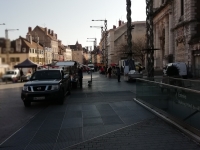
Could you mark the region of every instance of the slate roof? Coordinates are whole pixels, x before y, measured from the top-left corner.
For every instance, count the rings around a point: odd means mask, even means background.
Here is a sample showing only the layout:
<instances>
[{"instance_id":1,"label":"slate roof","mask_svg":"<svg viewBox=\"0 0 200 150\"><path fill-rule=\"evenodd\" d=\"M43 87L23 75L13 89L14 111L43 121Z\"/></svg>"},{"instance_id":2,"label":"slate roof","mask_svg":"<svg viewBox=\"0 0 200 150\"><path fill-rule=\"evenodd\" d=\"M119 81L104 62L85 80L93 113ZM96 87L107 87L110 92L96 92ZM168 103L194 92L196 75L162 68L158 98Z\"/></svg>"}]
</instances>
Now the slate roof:
<instances>
[{"instance_id":1,"label":"slate roof","mask_svg":"<svg viewBox=\"0 0 200 150\"><path fill-rule=\"evenodd\" d=\"M21 37L21 41L22 39L24 43L30 48L39 49L43 49L43 47L39 44L35 43L37 42L32 41L32 45L27 39Z\"/></svg>"}]
</instances>

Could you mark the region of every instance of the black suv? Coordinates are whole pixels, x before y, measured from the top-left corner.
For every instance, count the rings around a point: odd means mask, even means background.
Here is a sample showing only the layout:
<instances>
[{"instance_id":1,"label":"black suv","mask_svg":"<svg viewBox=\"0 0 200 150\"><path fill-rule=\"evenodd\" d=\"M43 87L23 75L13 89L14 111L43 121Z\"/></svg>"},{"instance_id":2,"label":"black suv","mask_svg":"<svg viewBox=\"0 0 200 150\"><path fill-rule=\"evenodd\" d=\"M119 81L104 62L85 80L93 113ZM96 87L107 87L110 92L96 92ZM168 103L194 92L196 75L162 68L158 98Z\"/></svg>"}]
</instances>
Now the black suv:
<instances>
[{"instance_id":1,"label":"black suv","mask_svg":"<svg viewBox=\"0 0 200 150\"><path fill-rule=\"evenodd\" d=\"M63 70L59 69L54 69L50 70L39 70L33 73L33 74L28 82L24 84L21 95L21 99L23 100L24 104L26 107L31 105L31 102L35 102L48 101L53 100L51 101L56 101L60 104L63 104L64 100L64 97L68 94L70 94L70 76L68 75L64 75L64 74Z\"/></svg>"}]
</instances>

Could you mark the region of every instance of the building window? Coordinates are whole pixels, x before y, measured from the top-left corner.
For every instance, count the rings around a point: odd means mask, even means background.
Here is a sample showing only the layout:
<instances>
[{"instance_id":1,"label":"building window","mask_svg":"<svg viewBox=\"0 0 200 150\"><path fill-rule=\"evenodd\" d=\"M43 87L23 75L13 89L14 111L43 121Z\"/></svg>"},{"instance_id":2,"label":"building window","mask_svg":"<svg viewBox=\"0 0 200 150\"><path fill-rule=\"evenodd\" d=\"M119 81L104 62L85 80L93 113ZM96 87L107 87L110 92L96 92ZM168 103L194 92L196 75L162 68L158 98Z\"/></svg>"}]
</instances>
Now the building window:
<instances>
[{"instance_id":1,"label":"building window","mask_svg":"<svg viewBox=\"0 0 200 150\"><path fill-rule=\"evenodd\" d=\"M15 62L15 58L11 57L10 60L10 62Z\"/></svg>"},{"instance_id":2,"label":"building window","mask_svg":"<svg viewBox=\"0 0 200 150\"><path fill-rule=\"evenodd\" d=\"M2 58L2 63L5 63L5 58Z\"/></svg>"},{"instance_id":3,"label":"building window","mask_svg":"<svg viewBox=\"0 0 200 150\"><path fill-rule=\"evenodd\" d=\"M32 53L32 51L33 50L29 49L29 53Z\"/></svg>"},{"instance_id":4,"label":"building window","mask_svg":"<svg viewBox=\"0 0 200 150\"><path fill-rule=\"evenodd\" d=\"M20 58L18 57L15 58L16 62L20 62Z\"/></svg>"},{"instance_id":5,"label":"building window","mask_svg":"<svg viewBox=\"0 0 200 150\"><path fill-rule=\"evenodd\" d=\"M12 54L14 52L14 48L11 48L10 51Z\"/></svg>"},{"instance_id":6,"label":"building window","mask_svg":"<svg viewBox=\"0 0 200 150\"><path fill-rule=\"evenodd\" d=\"M181 0L181 16L185 15L184 14L184 0Z\"/></svg>"},{"instance_id":7,"label":"building window","mask_svg":"<svg viewBox=\"0 0 200 150\"><path fill-rule=\"evenodd\" d=\"M26 48L22 48L22 52L25 53L26 52Z\"/></svg>"}]
</instances>

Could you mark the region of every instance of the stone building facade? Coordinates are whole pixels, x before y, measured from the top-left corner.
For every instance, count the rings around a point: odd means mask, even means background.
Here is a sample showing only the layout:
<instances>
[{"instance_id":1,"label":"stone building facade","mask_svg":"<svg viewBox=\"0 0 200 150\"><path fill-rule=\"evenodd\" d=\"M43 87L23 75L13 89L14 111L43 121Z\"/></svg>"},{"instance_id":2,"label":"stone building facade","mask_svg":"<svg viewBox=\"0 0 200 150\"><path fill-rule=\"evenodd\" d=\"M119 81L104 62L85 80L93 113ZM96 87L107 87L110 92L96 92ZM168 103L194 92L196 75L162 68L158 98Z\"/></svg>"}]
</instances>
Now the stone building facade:
<instances>
[{"instance_id":1,"label":"stone building facade","mask_svg":"<svg viewBox=\"0 0 200 150\"><path fill-rule=\"evenodd\" d=\"M27 59L27 58L36 63L38 63L39 60L39 62L40 65L44 64L44 52L43 47L39 44L31 40L31 41L28 40L20 36L18 39L11 41L9 53L7 53L5 45L5 42L6 40L2 38L3 39L0 39L1 54L2 63L5 64L9 64L11 68ZM37 60L37 58L38 58L40 59ZM36 52L39 51L39 53Z\"/></svg>"},{"instance_id":2,"label":"stone building facade","mask_svg":"<svg viewBox=\"0 0 200 150\"><path fill-rule=\"evenodd\" d=\"M53 60L58 61L60 59L59 52L58 54L59 50L58 43L57 34L55 34L53 30L45 28L39 27L41 26L36 26L32 31L32 29L30 26L28 29L27 37L28 36L32 35L31 36L34 41L36 41L39 36L39 43L43 45L45 47L51 49L52 53L51 58L48 59L51 59L51 63Z\"/></svg>"},{"instance_id":3,"label":"stone building facade","mask_svg":"<svg viewBox=\"0 0 200 150\"><path fill-rule=\"evenodd\" d=\"M78 43L78 40L75 45L69 45L70 49L72 49L72 59L73 61L77 61L78 63L83 64L83 57L84 59L83 54L83 50L82 45Z\"/></svg>"},{"instance_id":4,"label":"stone building facade","mask_svg":"<svg viewBox=\"0 0 200 150\"><path fill-rule=\"evenodd\" d=\"M193 72L200 67L199 51L200 49L200 25L199 21L200 15L200 0L161 0L163 1L153 0L154 12L154 16L153 20L154 26L154 47L161 49L155 52L155 68L161 68L168 63L173 62L185 62L188 66Z\"/></svg>"},{"instance_id":5,"label":"stone building facade","mask_svg":"<svg viewBox=\"0 0 200 150\"><path fill-rule=\"evenodd\" d=\"M119 25L118 27L114 26L113 25L113 29L110 29L108 35L108 43L107 48L108 46L108 65L113 64L118 64L119 60L123 59L125 59L121 57L127 57L127 53L126 55L122 54L125 51L121 51L121 46L123 45L127 45L127 24L119 20ZM134 29L132 31L132 40L133 42L137 42L137 40L143 40L145 45L146 24L146 22L144 21L136 21L131 24L134 25ZM137 57L138 56L133 56L136 61L139 61Z\"/></svg>"}]
</instances>

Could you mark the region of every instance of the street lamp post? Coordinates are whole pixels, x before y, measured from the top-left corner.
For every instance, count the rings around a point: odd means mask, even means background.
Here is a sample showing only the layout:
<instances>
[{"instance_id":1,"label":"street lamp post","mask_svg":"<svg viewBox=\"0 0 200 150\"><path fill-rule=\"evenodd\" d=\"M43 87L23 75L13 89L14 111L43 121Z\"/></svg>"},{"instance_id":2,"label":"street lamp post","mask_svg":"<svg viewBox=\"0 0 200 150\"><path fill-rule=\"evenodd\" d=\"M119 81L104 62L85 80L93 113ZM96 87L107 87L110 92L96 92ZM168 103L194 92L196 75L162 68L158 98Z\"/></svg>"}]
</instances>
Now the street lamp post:
<instances>
[{"instance_id":1,"label":"street lamp post","mask_svg":"<svg viewBox=\"0 0 200 150\"><path fill-rule=\"evenodd\" d=\"M104 30L105 34L104 32L105 37L104 35L105 41L104 39L105 45L104 43L105 55L105 60L106 58L105 63L107 67L108 65L108 54L107 41L108 34L107 31L107 20L106 19L104 20L91 20L94 21L104 21L104 27L105 25Z\"/></svg>"}]
</instances>

